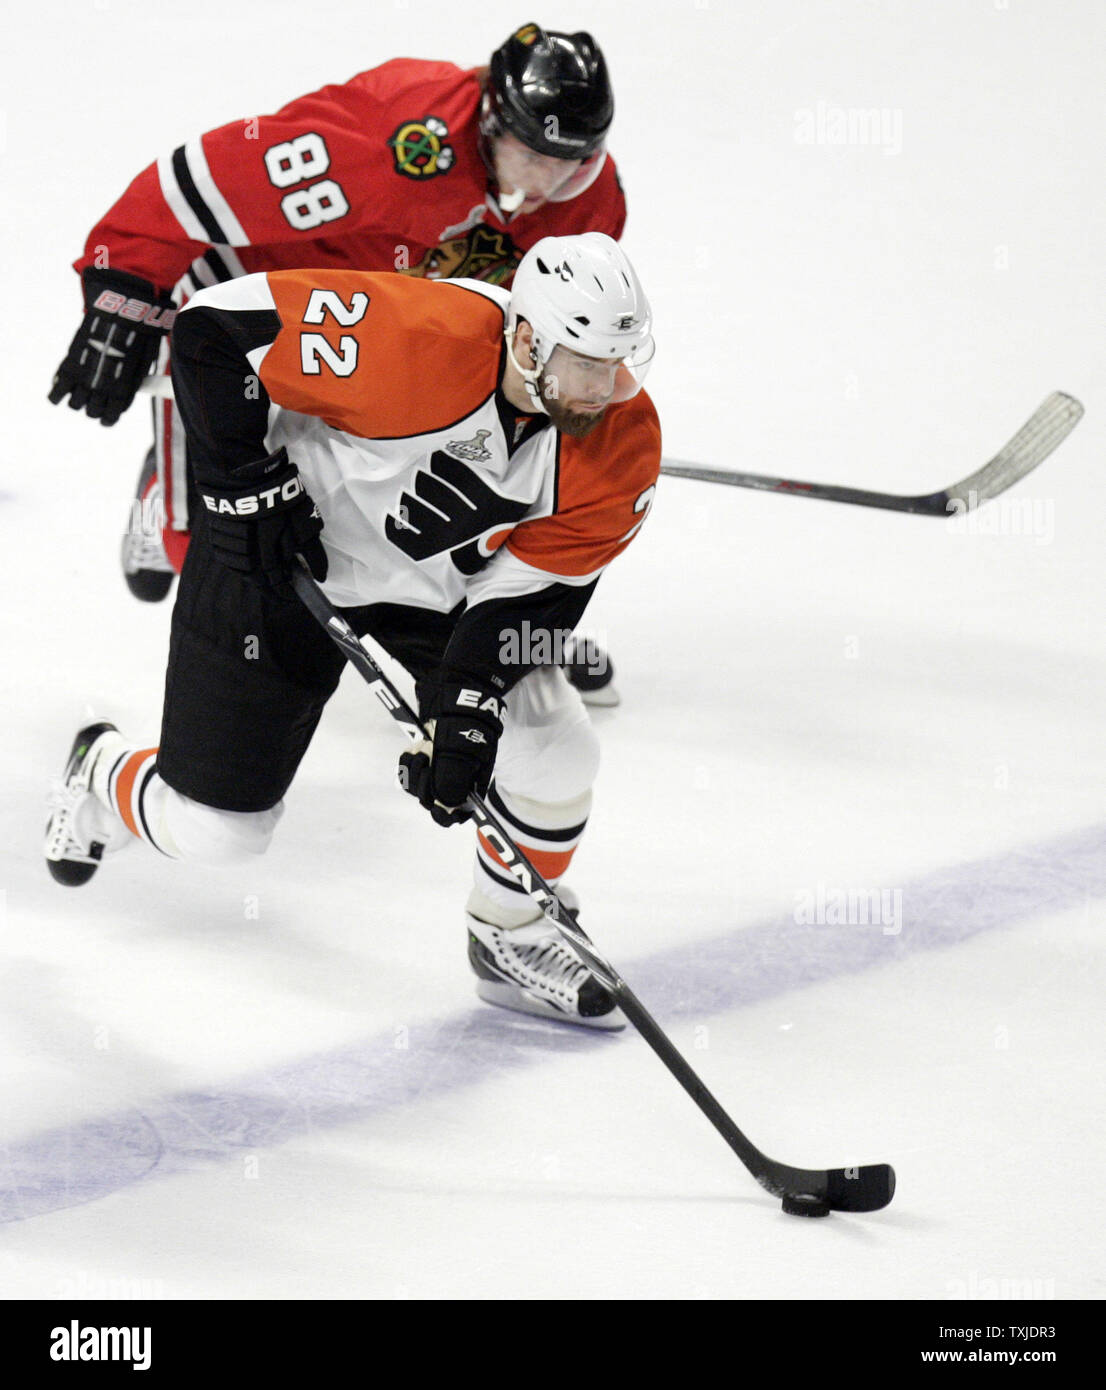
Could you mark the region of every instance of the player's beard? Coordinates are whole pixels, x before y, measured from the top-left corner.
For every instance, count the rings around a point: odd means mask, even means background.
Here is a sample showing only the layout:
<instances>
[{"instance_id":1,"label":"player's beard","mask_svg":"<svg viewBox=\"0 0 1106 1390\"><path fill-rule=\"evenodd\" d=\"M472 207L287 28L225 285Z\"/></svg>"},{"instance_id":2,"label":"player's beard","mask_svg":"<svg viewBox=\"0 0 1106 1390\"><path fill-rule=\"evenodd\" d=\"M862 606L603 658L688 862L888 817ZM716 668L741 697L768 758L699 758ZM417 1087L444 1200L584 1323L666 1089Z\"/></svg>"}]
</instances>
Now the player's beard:
<instances>
[{"instance_id":1,"label":"player's beard","mask_svg":"<svg viewBox=\"0 0 1106 1390\"><path fill-rule=\"evenodd\" d=\"M590 434L604 418L607 410L606 406L597 411L581 411L573 410L566 406L555 393L543 391L542 396L548 416L557 430L572 437L583 438ZM539 379L541 386L545 385L544 378Z\"/></svg>"},{"instance_id":2,"label":"player's beard","mask_svg":"<svg viewBox=\"0 0 1106 1390\"><path fill-rule=\"evenodd\" d=\"M607 407L595 412L585 412L569 410L558 401L548 401L546 405L547 411L554 425L560 432L576 438L583 438L590 434L605 417Z\"/></svg>"}]
</instances>

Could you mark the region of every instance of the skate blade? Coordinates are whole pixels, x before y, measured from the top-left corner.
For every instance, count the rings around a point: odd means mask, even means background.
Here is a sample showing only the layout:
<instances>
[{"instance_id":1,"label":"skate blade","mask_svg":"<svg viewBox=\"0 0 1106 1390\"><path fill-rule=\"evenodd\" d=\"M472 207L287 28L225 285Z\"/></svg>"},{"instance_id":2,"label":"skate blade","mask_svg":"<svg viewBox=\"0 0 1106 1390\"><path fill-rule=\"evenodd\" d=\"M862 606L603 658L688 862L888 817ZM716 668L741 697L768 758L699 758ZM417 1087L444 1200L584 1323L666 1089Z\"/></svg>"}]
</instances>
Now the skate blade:
<instances>
[{"instance_id":1,"label":"skate blade","mask_svg":"<svg viewBox=\"0 0 1106 1390\"><path fill-rule=\"evenodd\" d=\"M566 1013L529 995L519 987L513 984L489 981L481 979L476 982L476 992L483 1001L497 1006L566 1024L585 1027L594 1030L615 1031L625 1027L627 1021L621 1010L616 1007L610 1013L589 1018L573 1013Z\"/></svg>"}]
</instances>

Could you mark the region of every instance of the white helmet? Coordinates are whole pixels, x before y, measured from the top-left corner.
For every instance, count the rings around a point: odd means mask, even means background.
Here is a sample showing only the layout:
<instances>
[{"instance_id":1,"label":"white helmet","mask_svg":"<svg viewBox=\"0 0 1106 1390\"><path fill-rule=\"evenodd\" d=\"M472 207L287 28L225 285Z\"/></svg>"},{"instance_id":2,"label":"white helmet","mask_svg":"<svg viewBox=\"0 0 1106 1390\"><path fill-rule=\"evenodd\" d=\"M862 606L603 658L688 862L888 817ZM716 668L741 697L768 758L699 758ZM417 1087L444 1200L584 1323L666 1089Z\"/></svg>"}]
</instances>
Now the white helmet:
<instances>
[{"instance_id":1,"label":"white helmet","mask_svg":"<svg viewBox=\"0 0 1106 1390\"><path fill-rule=\"evenodd\" d=\"M655 350L650 306L633 267L617 243L604 233L591 232L580 235L542 238L523 256L514 279L505 330L512 362L521 373L533 402L543 410L537 381L558 346L579 357L619 363L614 382L612 401L626 400L640 390ZM513 340L520 318L531 323L534 367L527 369L514 358Z\"/></svg>"}]
</instances>

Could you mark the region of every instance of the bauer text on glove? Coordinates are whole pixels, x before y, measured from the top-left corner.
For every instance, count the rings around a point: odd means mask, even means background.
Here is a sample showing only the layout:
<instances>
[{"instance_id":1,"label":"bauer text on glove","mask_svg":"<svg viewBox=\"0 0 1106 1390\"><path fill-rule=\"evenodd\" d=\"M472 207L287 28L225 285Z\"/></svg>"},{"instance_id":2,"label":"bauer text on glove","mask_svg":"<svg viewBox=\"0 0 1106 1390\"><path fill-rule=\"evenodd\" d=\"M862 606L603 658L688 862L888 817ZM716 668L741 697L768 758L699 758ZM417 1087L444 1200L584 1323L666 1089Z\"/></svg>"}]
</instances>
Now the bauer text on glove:
<instances>
[{"instance_id":1,"label":"bauer text on glove","mask_svg":"<svg viewBox=\"0 0 1106 1390\"><path fill-rule=\"evenodd\" d=\"M67 397L70 408L83 411L106 426L113 425L130 405L158 355L162 340L174 321L175 309L172 299L145 280L124 272L87 267L82 276L86 313L57 372L48 399L56 405Z\"/></svg>"}]
</instances>

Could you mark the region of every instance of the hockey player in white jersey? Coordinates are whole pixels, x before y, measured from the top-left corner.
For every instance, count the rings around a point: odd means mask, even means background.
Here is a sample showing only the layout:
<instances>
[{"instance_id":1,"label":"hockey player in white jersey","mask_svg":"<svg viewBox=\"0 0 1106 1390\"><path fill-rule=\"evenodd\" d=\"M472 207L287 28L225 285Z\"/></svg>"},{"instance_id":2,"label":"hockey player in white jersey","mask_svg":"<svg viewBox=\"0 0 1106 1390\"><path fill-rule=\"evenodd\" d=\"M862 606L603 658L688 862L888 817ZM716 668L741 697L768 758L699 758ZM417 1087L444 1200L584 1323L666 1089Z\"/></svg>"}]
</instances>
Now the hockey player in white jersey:
<instances>
[{"instance_id":1,"label":"hockey player in white jersey","mask_svg":"<svg viewBox=\"0 0 1106 1390\"><path fill-rule=\"evenodd\" d=\"M102 721L77 734L47 832L46 856L55 879L71 886L89 881L106 851L139 837L170 858L231 864L267 849L286 793L342 668L342 656L289 589L290 568L299 553L356 631L373 637L411 672L432 742L403 753L400 780L441 825L466 821L469 792L485 793L528 857L551 883L566 873L586 824L599 752L581 697L536 648L535 635L555 640L575 628L604 569L630 542L648 513L660 468L660 435L655 410L640 386L653 352L650 309L635 272L612 238L591 234L541 240L522 258L512 294L481 282L424 280L348 270L279 271L247 276L196 295L173 329L173 372L201 509L175 606L160 744L144 749ZM487 840L478 833L473 885L465 911L470 957L482 998L529 1012L603 1028L623 1025L613 999L521 890Z\"/></svg>"}]
</instances>

